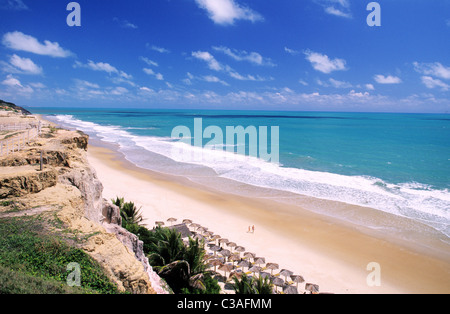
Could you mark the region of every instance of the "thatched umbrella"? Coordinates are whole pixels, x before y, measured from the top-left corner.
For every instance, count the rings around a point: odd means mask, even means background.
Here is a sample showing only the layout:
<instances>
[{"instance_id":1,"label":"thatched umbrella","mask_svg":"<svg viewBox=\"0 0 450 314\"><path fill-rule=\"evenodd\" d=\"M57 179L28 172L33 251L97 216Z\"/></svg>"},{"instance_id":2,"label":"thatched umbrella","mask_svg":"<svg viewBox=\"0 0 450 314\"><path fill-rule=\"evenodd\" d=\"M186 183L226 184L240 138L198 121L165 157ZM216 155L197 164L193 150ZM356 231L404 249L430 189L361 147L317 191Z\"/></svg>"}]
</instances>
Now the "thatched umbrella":
<instances>
[{"instance_id":1,"label":"thatched umbrella","mask_svg":"<svg viewBox=\"0 0 450 314\"><path fill-rule=\"evenodd\" d=\"M193 228L194 231L195 229L196 228L200 227L200 225L196 223L192 223L188 226L191 228Z\"/></svg>"},{"instance_id":2,"label":"thatched umbrella","mask_svg":"<svg viewBox=\"0 0 450 314\"><path fill-rule=\"evenodd\" d=\"M177 219L173 217L170 218L166 220L169 222L171 222L171 225L173 225L173 222L177 221Z\"/></svg>"},{"instance_id":3,"label":"thatched umbrella","mask_svg":"<svg viewBox=\"0 0 450 314\"><path fill-rule=\"evenodd\" d=\"M238 252L238 253L240 257L240 253L245 251L245 248L241 246L236 246L234 250L237 252Z\"/></svg>"},{"instance_id":4,"label":"thatched umbrella","mask_svg":"<svg viewBox=\"0 0 450 314\"><path fill-rule=\"evenodd\" d=\"M270 279L271 276L272 275L266 272L260 272L259 276L263 278L269 277Z\"/></svg>"},{"instance_id":5,"label":"thatched umbrella","mask_svg":"<svg viewBox=\"0 0 450 314\"><path fill-rule=\"evenodd\" d=\"M198 227L197 230L198 231L202 233L203 233L207 232L207 228L203 227Z\"/></svg>"},{"instance_id":6,"label":"thatched umbrella","mask_svg":"<svg viewBox=\"0 0 450 314\"><path fill-rule=\"evenodd\" d=\"M228 258L229 261L232 261L234 267L234 262L237 261L241 260L240 259L240 256L237 254L231 254Z\"/></svg>"},{"instance_id":7,"label":"thatched umbrella","mask_svg":"<svg viewBox=\"0 0 450 314\"><path fill-rule=\"evenodd\" d=\"M255 258L256 254L254 254L256 253L246 252L243 254L244 258Z\"/></svg>"},{"instance_id":8,"label":"thatched umbrella","mask_svg":"<svg viewBox=\"0 0 450 314\"><path fill-rule=\"evenodd\" d=\"M188 219L184 219L182 222L186 224L191 224L192 222L192 220Z\"/></svg>"},{"instance_id":9,"label":"thatched umbrella","mask_svg":"<svg viewBox=\"0 0 450 314\"><path fill-rule=\"evenodd\" d=\"M253 273L258 272L256 273L260 273L262 269L260 266L254 266L250 268L249 271L251 271Z\"/></svg>"},{"instance_id":10,"label":"thatched umbrella","mask_svg":"<svg viewBox=\"0 0 450 314\"><path fill-rule=\"evenodd\" d=\"M211 237L212 242L213 240L214 242L215 244L215 240L222 238L219 236L221 235L216 235L218 234L214 235Z\"/></svg>"},{"instance_id":11,"label":"thatched umbrella","mask_svg":"<svg viewBox=\"0 0 450 314\"><path fill-rule=\"evenodd\" d=\"M155 225L160 226L162 226L166 224L162 221L157 221L156 220Z\"/></svg>"},{"instance_id":12,"label":"thatched umbrella","mask_svg":"<svg viewBox=\"0 0 450 314\"><path fill-rule=\"evenodd\" d=\"M287 283L287 276L289 276L293 275L293 272L285 269L283 269L280 271L280 275L281 275L285 276L285 280Z\"/></svg>"},{"instance_id":13,"label":"thatched umbrella","mask_svg":"<svg viewBox=\"0 0 450 314\"><path fill-rule=\"evenodd\" d=\"M243 267L249 267L250 265L250 263L248 261L244 260L240 261L237 265L237 266L245 268Z\"/></svg>"},{"instance_id":14,"label":"thatched umbrella","mask_svg":"<svg viewBox=\"0 0 450 314\"><path fill-rule=\"evenodd\" d=\"M286 294L298 294L298 289L296 287L292 286L286 286L283 288L283 292Z\"/></svg>"},{"instance_id":15,"label":"thatched umbrella","mask_svg":"<svg viewBox=\"0 0 450 314\"><path fill-rule=\"evenodd\" d=\"M267 263L266 266L266 268L271 270L271 274L273 275L273 270L279 269L279 265L275 263Z\"/></svg>"},{"instance_id":16,"label":"thatched umbrella","mask_svg":"<svg viewBox=\"0 0 450 314\"><path fill-rule=\"evenodd\" d=\"M284 283L283 279L282 279L278 277L274 277L272 280L272 282L275 286L280 287L281 287L285 284ZM276 290L278 293L277 287Z\"/></svg>"},{"instance_id":17,"label":"thatched umbrella","mask_svg":"<svg viewBox=\"0 0 450 314\"><path fill-rule=\"evenodd\" d=\"M231 252L230 251L226 249L223 249L219 251L219 255L220 254L225 257L231 256Z\"/></svg>"},{"instance_id":18,"label":"thatched umbrella","mask_svg":"<svg viewBox=\"0 0 450 314\"><path fill-rule=\"evenodd\" d=\"M294 283L295 282L296 284L297 289L298 287L298 283L303 283L305 281L303 277L299 275L292 275L290 276Z\"/></svg>"},{"instance_id":19,"label":"thatched umbrella","mask_svg":"<svg viewBox=\"0 0 450 314\"><path fill-rule=\"evenodd\" d=\"M254 260L254 264L259 264L257 265L264 264L265 264L265 258L263 257L255 257Z\"/></svg>"},{"instance_id":20,"label":"thatched umbrella","mask_svg":"<svg viewBox=\"0 0 450 314\"><path fill-rule=\"evenodd\" d=\"M216 245L212 245L214 246L210 247L210 250L214 251L214 255L216 255L216 252L222 249L221 248L221 247Z\"/></svg>"},{"instance_id":21,"label":"thatched umbrella","mask_svg":"<svg viewBox=\"0 0 450 314\"><path fill-rule=\"evenodd\" d=\"M222 239L219 239L218 243L219 241L219 245L220 244L229 242L229 240L225 238L220 238Z\"/></svg>"},{"instance_id":22,"label":"thatched umbrella","mask_svg":"<svg viewBox=\"0 0 450 314\"><path fill-rule=\"evenodd\" d=\"M216 268L217 266L222 265L221 261L217 259L212 259L208 261L208 264L212 266L214 266L214 272L216 272Z\"/></svg>"},{"instance_id":23,"label":"thatched umbrella","mask_svg":"<svg viewBox=\"0 0 450 314\"><path fill-rule=\"evenodd\" d=\"M305 289L306 291L310 291L312 293L318 293L319 291L319 286L315 284L310 283L306 283L305 285Z\"/></svg>"},{"instance_id":24,"label":"thatched umbrella","mask_svg":"<svg viewBox=\"0 0 450 314\"><path fill-rule=\"evenodd\" d=\"M225 279L226 277L226 272L232 272L230 271L234 268L233 267L232 265L224 264L220 266L219 265L219 270L221 270L225 272Z\"/></svg>"},{"instance_id":25,"label":"thatched umbrella","mask_svg":"<svg viewBox=\"0 0 450 314\"><path fill-rule=\"evenodd\" d=\"M235 247L238 245L234 242L227 242L226 245L231 248L232 251L234 246Z\"/></svg>"}]
</instances>

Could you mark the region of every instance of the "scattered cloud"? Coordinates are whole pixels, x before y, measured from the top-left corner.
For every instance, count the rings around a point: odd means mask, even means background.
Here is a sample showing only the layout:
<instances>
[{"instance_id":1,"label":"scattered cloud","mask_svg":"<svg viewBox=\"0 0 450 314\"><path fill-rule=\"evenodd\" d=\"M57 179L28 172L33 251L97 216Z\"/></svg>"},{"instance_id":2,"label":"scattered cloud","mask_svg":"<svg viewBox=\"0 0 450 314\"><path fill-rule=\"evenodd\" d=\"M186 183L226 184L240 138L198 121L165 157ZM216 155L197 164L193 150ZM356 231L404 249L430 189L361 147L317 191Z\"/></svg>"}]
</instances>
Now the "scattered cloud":
<instances>
[{"instance_id":1,"label":"scattered cloud","mask_svg":"<svg viewBox=\"0 0 450 314\"><path fill-rule=\"evenodd\" d=\"M198 51L196 52L192 52L192 56L200 60L205 61L210 69L215 71L219 71L223 69L222 65L208 52L202 51Z\"/></svg>"},{"instance_id":2,"label":"scattered cloud","mask_svg":"<svg viewBox=\"0 0 450 314\"><path fill-rule=\"evenodd\" d=\"M26 85L22 85L22 83L16 78L10 74L8 75L7 75L6 79L1 82L2 85L4 85L14 93L27 94L33 93L34 91L30 86Z\"/></svg>"},{"instance_id":3,"label":"scattered cloud","mask_svg":"<svg viewBox=\"0 0 450 314\"><path fill-rule=\"evenodd\" d=\"M245 6L242 6L234 0L196 0L197 5L201 8L207 11L209 16L216 24L223 25L229 25L234 24L235 20L247 20L253 22L260 21L264 18L258 13Z\"/></svg>"},{"instance_id":4,"label":"scattered cloud","mask_svg":"<svg viewBox=\"0 0 450 314\"><path fill-rule=\"evenodd\" d=\"M342 59L331 59L326 55L314 52L308 50L304 52L306 58L312 65L315 70L328 74L334 71L339 71L346 70L346 61Z\"/></svg>"},{"instance_id":5,"label":"scattered cloud","mask_svg":"<svg viewBox=\"0 0 450 314\"><path fill-rule=\"evenodd\" d=\"M389 76L379 75L375 75L374 78L375 81L380 84L398 84L402 82L402 81L399 77L388 75Z\"/></svg>"},{"instance_id":6,"label":"scattered cloud","mask_svg":"<svg viewBox=\"0 0 450 314\"><path fill-rule=\"evenodd\" d=\"M146 46L148 49L159 52L159 53L166 54L170 53L170 50L169 50L165 48L153 45L151 45L147 43Z\"/></svg>"},{"instance_id":7,"label":"scattered cloud","mask_svg":"<svg viewBox=\"0 0 450 314\"><path fill-rule=\"evenodd\" d=\"M214 50L221 52L232 58L237 61L247 61L253 64L263 66L275 66L271 59L262 57L262 55L256 52L239 51L235 49L232 50L232 49L222 46L218 47L213 47Z\"/></svg>"},{"instance_id":8,"label":"scattered cloud","mask_svg":"<svg viewBox=\"0 0 450 314\"><path fill-rule=\"evenodd\" d=\"M444 79L450 79L450 67L447 67L438 62L432 63L422 63L414 62L413 64L416 71L423 74L438 77Z\"/></svg>"},{"instance_id":9,"label":"scattered cloud","mask_svg":"<svg viewBox=\"0 0 450 314\"><path fill-rule=\"evenodd\" d=\"M138 26L126 20L122 20L116 17L114 17L113 20L115 22L122 28L135 29L139 28L138 27Z\"/></svg>"},{"instance_id":10,"label":"scattered cloud","mask_svg":"<svg viewBox=\"0 0 450 314\"><path fill-rule=\"evenodd\" d=\"M284 47L284 51L292 55L296 55L301 53L300 51L294 50L287 47Z\"/></svg>"},{"instance_id":11,"label":"scattered cloud","mask_svg":"<svg viewBox=\"0 0 450 314\"><path fill-rule=\"evenodd\" d=\"M192 52L192 56L198 59L206 62L211 70L218 71L223 71L227 73L231 77L238 80L245 81L264 81L273 80L273 77L265 78L260 76L248 75L242 75L227 65L222 65L208 52L200 51Z\"/></svg>"},{"instance_id":12,"label":"scattered cloud","mask_svg":"<svg viewBox=\"0 0 450 314\"><path fill-rule=\"evenodd\" d=\"M42 74L43 72L42 68L34 63L31 59L27 58L22 58L15 54L10 58L10 64L23 73L28 74Z\"/></svg>"},{"instance_id":13,"label":"scattered cloud","mask_svg":"<svg viewBox=\"0 0 450 314\"><path fill-rule=\"evenodd\" d=\"M368 90L375 90L375 88L373 84L365 84L365 88Z\"/></svg>"},{"instance_id":14,"label":"scattered cloud","mask_svg":"<svg viewBox=\"0 0 450 314\"><path fill-rule=\"evenodd\" d=\"M21 0L0 0L0 9L17 11L26 10L28 10L29 9L27 5Z\"/></svg>"},{"instance_id":15,"label":"scattered cloud","mask_svg":"<svg viewBox=\"0 0 450 314\"><path fill-rule=\"evenodd\" d=\"M158 80L164 80L164 78L162 74L161 73L157 73L152 70L153 69L148 68L144 68L143 71L147 74L153 76Z\"/></svg>"},{"instance_id":16,"label":"scattered cloud","mask_svg":"<svg viewBox=\"0 0 450 314\"><path fill-rule=\"evenodd\" d=\"M100 62L95 62L89 59L87 64L84 64L78 61L75 61L74 67L87 68L94 71L99 71L108 73L109 75L114 74L115 74L120 77L128 80L132 79L132 75L128 74L123 71L119 70L115 67L109 64L110 63Z\"/></svg>"},{"instance_id":17,"label":"scattered cloud","mask_svg":"<svg viewBox=\"0 0 450 314\"><path fill-rule=\"evenodd\" d=\"M350 9L350 4L349 0L314 0L316 3L323 7L325 13L336 16L346 18L352 18L352 15Z\"/></svg>"},{"instance_id":18,"label":"scattered cloud","mask_svg":"<svg viewBox=\"0 0 450 314\"><path fill-rule=\"evenodd\" d=\"M450 89L450 85L438 79L435 79L429 76L422 76L421 78L422 82L427 88L431 89L436 88L440 88L444 91L448 91Z\"/></svg>"},{"instance_id":19,"label":"scattered cloud","mask_svg":"<svg viewBox=\"0 0 450 314\"><path fill-rule=\"evenodd\" d=\"M36 38L18 31L15 31L4 34L2 41L3 45L10 49L29 52L34 53L40 55L44 55L53 57L64 58L71 56L72 54L70 51L63 48L56 42L52 42L45 40L43 44L39 42Z\"/></svg>"},{"instance_id":20,"label":"scattered cloud","mask_svg":"<svg viewBox=\"0 0 450 314\"><path fill-rule=\"evenodd\" d=\"M330 78L329 81L332 86L336 88L350 88L354 86L351 83L343 81L336 80L332 78Z\"/></svg>"},{"instance_id":21,"label":"scattered cloud","mask_svg":"<svg viewBox=\"0 0 450 314\"><path fill-rule=\"evenodd\" d=\"M140 61L141 60L147 64L147 65L152 66L158 67L159 66L157 62L151 60L145 57L140 57Z\"/></svg>"}]
</instances>

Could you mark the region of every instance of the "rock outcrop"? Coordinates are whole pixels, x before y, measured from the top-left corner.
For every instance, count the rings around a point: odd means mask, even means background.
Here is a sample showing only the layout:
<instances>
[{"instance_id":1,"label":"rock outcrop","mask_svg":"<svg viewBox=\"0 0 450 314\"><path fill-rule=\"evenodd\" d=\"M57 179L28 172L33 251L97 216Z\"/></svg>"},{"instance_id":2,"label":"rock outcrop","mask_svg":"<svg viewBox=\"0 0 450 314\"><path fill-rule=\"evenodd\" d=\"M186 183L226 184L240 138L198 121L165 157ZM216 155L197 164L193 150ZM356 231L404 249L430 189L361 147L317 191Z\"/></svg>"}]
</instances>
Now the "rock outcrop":
<instances>
[{"instance_id":1,"label":"rock outcrop","mask_svg":"<svg viewBox=\"0 0 450 314\"><path fill-rule=\"evenodd\" d=\"M86 240L79 245L103 266L113 282L117 284L120 290L136 293L155 293L155 289L162 292L161 287L154 287L156 274L152 272L151 268L143 252L143 243L137 237L121 227L121 219L119 209L114 205L102 198L103 187L96 174L94 169L89 165L86 154L88 146L88 136L79 131L57 130L44 134L22 151L0 159L0 199L7 198L19 203L23 209L40 207L55 210L58 217L68 229L75 230L79 233L86 235ZM39 171L42 152L43 171Z\"/></svg>"}]
</instances>

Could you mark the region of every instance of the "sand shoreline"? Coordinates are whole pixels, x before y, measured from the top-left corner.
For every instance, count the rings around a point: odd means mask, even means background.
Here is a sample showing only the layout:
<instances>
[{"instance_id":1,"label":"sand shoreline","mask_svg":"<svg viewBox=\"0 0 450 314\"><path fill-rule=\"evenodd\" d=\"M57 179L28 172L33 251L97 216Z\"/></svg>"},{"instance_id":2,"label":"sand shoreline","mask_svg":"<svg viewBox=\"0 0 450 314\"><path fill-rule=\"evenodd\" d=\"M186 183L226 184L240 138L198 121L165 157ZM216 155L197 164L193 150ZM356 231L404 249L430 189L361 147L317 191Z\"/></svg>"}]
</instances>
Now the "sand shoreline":
<instances>
[{"instance_id":1,"label":"sand shoreline","mask_svg":"<svg viewBox=\"0 0 450 314\"><path fill-rule=\"evenodd\" d=\"M119 153L91 139L88 152L89 161L96 171L104 186L104 197L109 198L120 196L141 206L148 226L152 227L155 221L176 217L179 221L188 218L205 226L214 232L235 242L260 256L264 256L267 262L275 262L301 276L308 282L319 284L321 292L346 293L450 293L450 262L417 253L406 248L363 233L354 228L337 223L331 219L305 210L300 211L297 205L293 215L293 206L265 199L248 198L224 193L218 193L195 187L181 179L156 173L137 167L128 161ZM377 262L381 267L381 286L368 287L366 279L371 272L365 269L370 262ZM255 225L255 233L248 233L248 225Z\"/></svg>"}]
</instances>

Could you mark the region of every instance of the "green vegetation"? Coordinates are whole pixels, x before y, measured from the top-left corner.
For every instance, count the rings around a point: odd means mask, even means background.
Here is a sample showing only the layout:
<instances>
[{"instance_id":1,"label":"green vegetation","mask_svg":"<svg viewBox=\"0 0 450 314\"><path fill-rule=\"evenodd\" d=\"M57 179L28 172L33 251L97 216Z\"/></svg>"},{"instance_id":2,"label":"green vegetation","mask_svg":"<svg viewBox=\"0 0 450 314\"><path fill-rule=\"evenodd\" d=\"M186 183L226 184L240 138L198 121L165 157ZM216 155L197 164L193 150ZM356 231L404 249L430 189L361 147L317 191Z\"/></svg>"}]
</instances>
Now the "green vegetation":
<instances>
[{"instance_id":1,"label":"green vegetation","mask_svg":"<svg viewBox=\"0 0 450 314\"><path fill-rule=\"evenodd\" d=\"M132 202L125 202L123 198L117 197L111 201L120 208L122 220L122 226L132 233L138 236L140 240L144 242L144 252L148 258L154 270L158 272L159 276L165 280L174 293L195 294L217 294L221 291L217 281L211 276L211 272L207 271L206 254L204 247L204 243L190 238L187 245L184 244L180 233L173 229L158 227L150 230L141 225L144 220L140 212Z\"/></svg>"},{"instance_id":2,"label":"green vegetation","mask_svg":"<svg viewBox=\"0 0 450 314\"><path fill-rule=\"evenodd\" d=\"M272 294L273 286L271 280L267 277L264 278L259 276L255 278L253 277L249 277L245 274L243 274L240 280L235 275L233 278L233 288L236 294Z\"/></svg>"},{"instance_id":3,"label":"green vegetation","mask_svg":"<svg viewBox=\"0 0 450 314\"><path fill-rule=\"evenodd\" d=\"M82 250L68 244L65 238L48 230L49 220L40 215L32 217L8 218L0 219L0 293L40 293L44 294L59 293L118 293L117 287L110 281L99 264ZM81 287L69 287L66 282L72 270L66 268L70 262L77 262L81 271L80 277L81 281Z\"/></svg>"}]
</instances>

